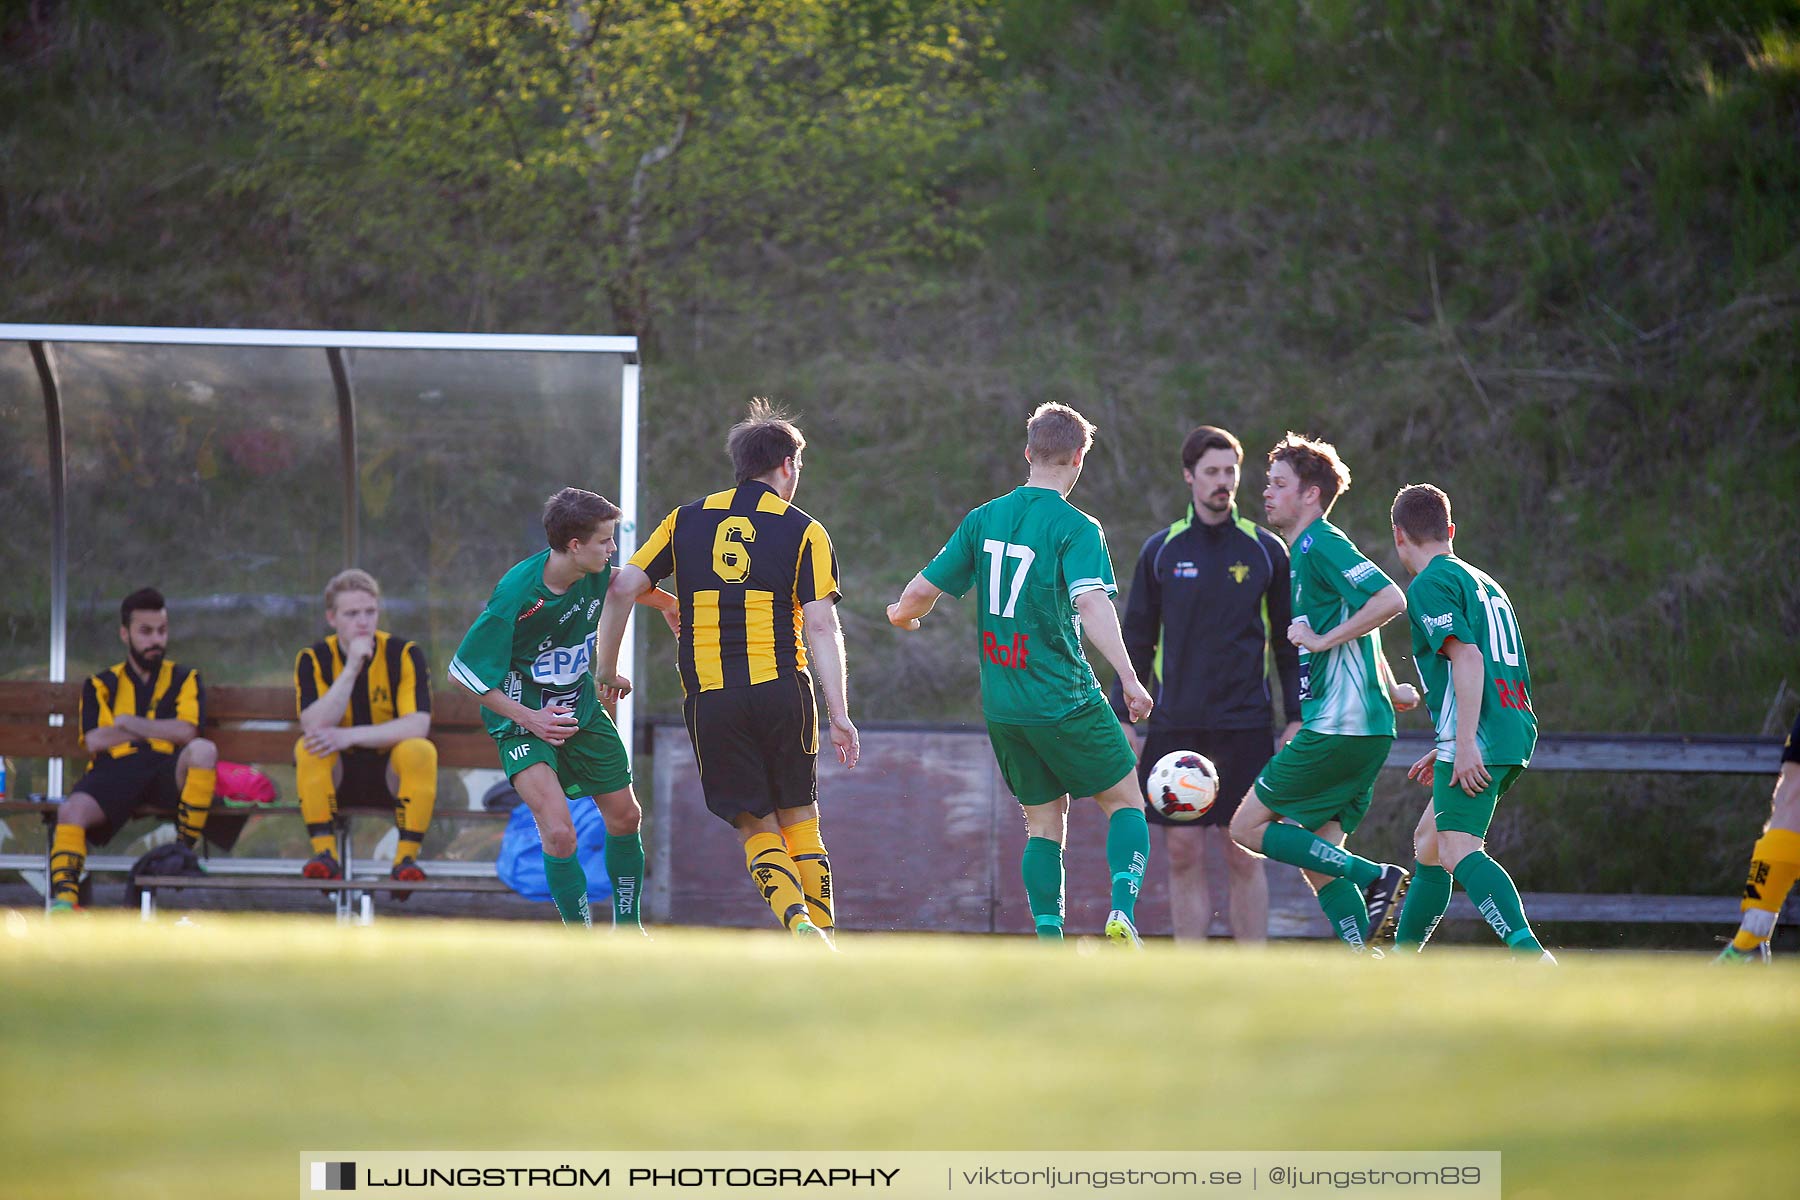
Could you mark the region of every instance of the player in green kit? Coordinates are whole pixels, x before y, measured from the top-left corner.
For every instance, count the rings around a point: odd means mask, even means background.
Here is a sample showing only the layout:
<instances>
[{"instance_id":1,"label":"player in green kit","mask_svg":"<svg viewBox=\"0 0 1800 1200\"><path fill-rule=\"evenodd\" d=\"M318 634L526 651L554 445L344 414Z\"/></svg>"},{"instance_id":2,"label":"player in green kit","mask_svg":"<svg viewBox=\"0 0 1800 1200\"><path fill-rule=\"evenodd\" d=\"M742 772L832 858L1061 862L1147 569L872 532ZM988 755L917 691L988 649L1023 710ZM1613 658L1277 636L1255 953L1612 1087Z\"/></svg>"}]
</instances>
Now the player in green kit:
<instances>
[{"instance_id":1,"label":"player in green kit","mask_svg":"<svg viewBox=\"0 0 1800 1200\"><path fill-rule=\"evenodd\" d=\"M1359 953L1391 926L1409 877L1405 869L1352 855L1342 847L1369 810L1375 780L1395 737L1395 712L1418 705L1418 689L1396 682L1381 650L1379 627L1406 610L1405 594L1325 517L1350 483L1350 473L1331 444L1290 433L1270 451L1264 502L1269 522L1291 545L1292 620L1287 638L1299 648L1302 730L1263 768L1230 825L1232 838L1247 849L1302 869L1336 935Z\"/></svg>"},{"instance_id":2,"label":"player in green kit","mask_svg":"<svg viewBox=\"0 0 1800 1200\"><path fill-rule=\"evenodd\" d=\"M1413 649L1436 730L1436 747L1412 766L1408 775L1433 793L1416 830L1413 881L1399 919L1396 947L1421 951L1447 908L1453 883L1462 886L1495 933L1512 949L1554 962L1529 929L1518 891L1505 870L1485 852L1484 841L1498 803L1529 763L1538 737L1528 663L1513 606L1498 582L1454 554L1450 499L1436 486L1415 483L1399 490L1392 508L1393 537L1403 565L1415 576L1407 595Z\"/></svg>"},{"instance_id":3,"label":"player in green kit","mask_svg":"<svg viewBox=\"0 0 1800 1200\"><path fill-rule=\"evenodd\" d=\"M1093 440L1094 427L1071 407L1045 403L1028 420L1025 456L1031 467L1026 484L970 512L942 550L887 611L891 624L913 630L945 591L959 597L974 587L978 603L982 708L1002 776L1024 809L1028 834L1022 862L1023 880L1039 937L1061 939L1064 919L1063 847L1070 796L1093 796L1108 816L1106 853L1113 880L1105 933L1114 943L1142 947L1135 928L1135 903L1151 850L1135 756L1080 647L1084 630L1119 675L1132 722L1145 718L1154 703L1130 664L1112 598L1117 588L1100 523L1067 501Z\"/></svg>"},{"instance_id":4,"label":"player in green kit","mask_svg":"<svg viewBox=\"0 0 1800 1200\"><path fill-rule=\"evenodd\" d=\"M642 929L640 909L644 856L640 832L641 810L635 798L625 748L602 702L630 692L630 682L621 675L596 683L590 672L595 634L609 584L619 509L593 492L564 487L545 504L543 520L549 548L513 566L497 584L486 607L467 632L449 668L449 678L479 696L488 732L497 743L501 765L539 826L549 891L565 924L591 926L586 878L576 853L577 839L565 797L592 796L606 824L604 860L612 884L614 927ZM674 597L653 589L641 601L670 613Z\"/></svg>"}]
</instances>

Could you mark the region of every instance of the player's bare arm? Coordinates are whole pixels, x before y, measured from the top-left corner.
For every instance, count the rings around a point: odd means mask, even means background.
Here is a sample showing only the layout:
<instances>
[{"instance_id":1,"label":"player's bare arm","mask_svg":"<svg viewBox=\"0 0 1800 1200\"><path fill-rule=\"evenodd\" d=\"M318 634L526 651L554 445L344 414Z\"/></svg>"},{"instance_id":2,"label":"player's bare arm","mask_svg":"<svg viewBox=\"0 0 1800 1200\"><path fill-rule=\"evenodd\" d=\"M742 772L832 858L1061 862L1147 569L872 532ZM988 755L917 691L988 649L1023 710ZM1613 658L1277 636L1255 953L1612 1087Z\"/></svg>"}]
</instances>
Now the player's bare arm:
<instances>
[{"instance_id":1,"label":"player's bare arm","mask_svg":"<svg viewBox=\"0 0 1800 1200\"><path fill-rule=\"evenodd\" d=\"M176 719L150 719L131 714L117 714L111 727L122 735L111 738L89 736L88 744L91 749L101 749L129 741L155 739L167 741L177 746L185 745L199 735L194 723ZM105 733L101 730L95 734Z\"/></svg>"},{"instance_id":2,"label":"player's bare arm","mask_svg":"<svg viewBox=\"0 0 1800 1200\"><path fill-rule=\"evenodd\" d=\"M887 607L887 617L891 624L903 630L915 630L919 628L921 618L931 612L939 598L944 594L942 590L929 583L921 574L914 577L903 591L901 597Z\"/></svg>"},{"instance_id":3,"label":"player's bare arm","mask_svg":"<svg viewBox=\"0 0 1800 1200\"><path fill-rule=\"evenodd\" d=\"M1486 679L1485 661L1480 648L1452 636L1446 638L1440 652L1451 662L1451 679L1457 706L1455 752L1452 783L1473 797L1489 786L1491 779L1482 757L1477 737Z\"/></svg>"},{"instance_id":4,"label":"player's bare arm","mask_svg":"<svg viewBox=\"0 0 1800 1200\"><path fill-rule=\"evenodd\" d=\"M1377 662L1385 693L1397 711L1408 711L1417 707L1421 700L1421 694L1418 688L1413 685L1398 681L1393 672L1390 664L1384 656L1377 656Z\"/></svg>"},{"instance_id":5,"label":"player's bare arm","mask_svg":"<svg viewBox=\"0 0 1800 1200\"><path fill-rule=\"evenodd\" d=\"M803 619L808 647L813 659L817 680L825 694L831 729L830 738L840 760L846 767L854 768L860 756L859 733L849 717L847 703L847 672L841 627L834 599L819 599L802 604Z\"/></svg>"},{"instance_id":6,"label":"player's bare arm","mask_svg":"<svg viewBox=\"0 0 1800 1200\"><path fill-rule=\"evenodd\" d=\"M478 697L479 703L484 707L514 722L532 734L553 745L560 745L578 731L578 723L571 707L566 705L549 705L540 710L529 708L496 689L491 689Z\"/></svg>"},{"instance_id":7,"label":"player's bare arm","mask_svg":"<svg viewBox=\"0 0 1800 1200\"><path fill-rule=\"evenodd\" d=\"M1324 635L1314 632L1306 621L1297 619L1289 624L1288 637L1293 644L1312 653L1318 653L1346 643L1373 631L1406 611L1405 593L1395 584L1389 584L1370 598L1345 621Z\"/></svg>"},{"instance_id":8,"label":"player's bare arm","mask_svg":"<svg viewBox=\"0 0 1800 1200\"><path fill-rule=\"evenodd\" d=\"M1117 613L1109 596L1103 590L1095 589L1076 596L1075 604L1082 620L1083 631L1118 675L1131 721L1135 723L1146 718L1154 706L1154 700L1137 675L1125 646Z\"/></svg>"},{"instance_id":9,"label":"player's bare arm","mask_svg":"<svg viewBox=\"0 0 1800 1200\"><path fill-rule=\"evenodd\" d=\"M373 655L374 639L370 636L359 636L343 642L344 666L332 683L318 698L301 710L299 718L303 733L308 737L309 749L316 754L332 752L343 747L335 746L323 749L311 746L312 736L338 726L351 700L358 675Z\"/></svg>"}]
</instances>

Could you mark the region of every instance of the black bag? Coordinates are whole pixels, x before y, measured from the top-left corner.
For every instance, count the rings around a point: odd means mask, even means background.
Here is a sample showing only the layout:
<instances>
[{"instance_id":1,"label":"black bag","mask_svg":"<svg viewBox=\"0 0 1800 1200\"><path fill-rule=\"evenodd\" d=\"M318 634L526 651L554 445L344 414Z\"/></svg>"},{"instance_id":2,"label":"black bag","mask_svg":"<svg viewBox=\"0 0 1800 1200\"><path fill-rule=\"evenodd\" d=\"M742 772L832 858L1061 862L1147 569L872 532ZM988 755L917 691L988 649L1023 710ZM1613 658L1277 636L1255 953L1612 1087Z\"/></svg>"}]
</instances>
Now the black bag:
<instances>
[{"instance_id":1,"label":"black bag","mask_svg":"<svg viewBox=\"0 0 1800 1200\"><path fill-rule=\"evenodd\" d=\"M138 857L128 873L125 894L125 905L134 909L141 907L143 890L137 886L139 876L199 876L205 873L194 850L177 840L157 847Z\"/></svg>"}]
</instances>

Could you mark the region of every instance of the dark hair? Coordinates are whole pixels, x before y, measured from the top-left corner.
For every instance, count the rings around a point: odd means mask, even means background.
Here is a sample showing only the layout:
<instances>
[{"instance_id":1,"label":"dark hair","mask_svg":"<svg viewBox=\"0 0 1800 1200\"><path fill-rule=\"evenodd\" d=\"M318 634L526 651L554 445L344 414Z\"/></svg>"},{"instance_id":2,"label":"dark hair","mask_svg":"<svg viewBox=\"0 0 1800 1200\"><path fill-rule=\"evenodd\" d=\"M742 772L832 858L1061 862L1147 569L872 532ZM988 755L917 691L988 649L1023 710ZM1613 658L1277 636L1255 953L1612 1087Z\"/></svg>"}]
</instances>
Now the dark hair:
<instances>
[{"instance_id":1,"label":"dark hair","mask_svg":"<svg viewBox=\"0 0 1800 1200\"><path fill-rule=\"evenodd\" d=\"M1239 440L1229 432L1221 428L1208 425L1201 425L1192 430L1185 439L1181 448L1183 470L1191 471L1200 457L1213 449L1230 449L1241 464L1243 458L1243 449Z\"/></svg>"},{"instance_id":2,"label":"dark hair","mask_svg":"<svg viewBox=\"0 0 1800 1200\"><path fill-rule=\"evenodd\" d=\"M1096 427L1074 408L1058 403L1039 404L1027 422L1027 449L1032 452L1032 462L1041 465L1066 465L1072 463L1076 453L1084 453L1092 446Z\"/></svg>"},{"instance_id":3,"label":"dark hair","mask_svg":"<svg viewBox=\"0 0 1800 1200\"><path fill-rule=\"evenodd\" d=\"M588 540L602 523L617 520L622 514L622 510L596 493L573 487L565 487L548 499L543 510L543 523L548 543L554 551L566 551L570 540Z\"/></svg>"},{"instance_id":4,"label":"dark hair","mask_svg":"<svg viewBox=\"0 0 1800 1200\"><path fill-rule=\"evenodd\" d=\"M761 477L778 467L789 458L799 456L805 445L805 438L783 410L766 399L754 398L749 406L746 418L733 426L728 434L726 449L731 457L737 484Z\"/></svg>"},{"instance_id":5,"label":"dark hair","mask_svg":"<svg viewBox=\"0 0 1800 1200\"><path fill-rule=\"evenodd\" d=\"M167 608L164 596L155 588L141 588L125 597L120 606L121 627L130 627L132 614L137 611L161 611Z\"/></svg>"},{"instance_id":6,"label":"dark hair","mask_svg":"<svg viewBox=\"0 0 1800 1200\"><path fill-rule=\"evenodd\" d=\"M1450 499L1445 492L1432 484L1411 484L1400 489L1393 503L1391 513L1392 524L1415 543L1449 541L1452 520Z\"/></svg>"},{"instance_id":7,"label":"dark hair","mask_svg":"<svg viewBox=\"0 0 1800 1200\"><path fill-rule=\"evenodd\" d=\"M1351 480L1350 472L1331 443L1290 432L1269 452L1268 462L1271 467L1277 462L1286 461L1303 487L1319 487L1321 509L1328 513L1338 497L1348 490Z\"/></svg>"}]
</instances>

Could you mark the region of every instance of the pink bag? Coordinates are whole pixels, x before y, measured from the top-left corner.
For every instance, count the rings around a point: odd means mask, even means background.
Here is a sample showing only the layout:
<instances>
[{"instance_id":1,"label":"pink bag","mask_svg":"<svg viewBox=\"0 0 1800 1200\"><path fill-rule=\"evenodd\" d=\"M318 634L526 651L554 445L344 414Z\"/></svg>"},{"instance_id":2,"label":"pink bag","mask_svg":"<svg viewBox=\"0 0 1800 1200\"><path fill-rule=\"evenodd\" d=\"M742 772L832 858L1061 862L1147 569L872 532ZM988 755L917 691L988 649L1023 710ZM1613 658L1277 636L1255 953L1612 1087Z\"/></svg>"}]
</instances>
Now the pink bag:
<instances>
[{"instance_id":1,"label":"pink bag","mask_svg":"<svg viewBox=\"0 0 1800 1200\"><path fill-rule=\"evenodd\" d=\"M262 805L275 803L278 798L276 787L271 779L261 771L243 764L221 761L216 766L216 797L230 805Z\"/></svg>"}]
</instances>

